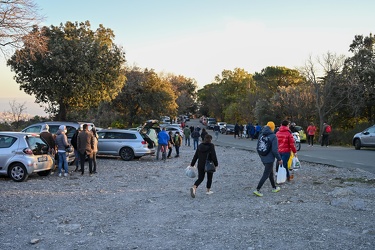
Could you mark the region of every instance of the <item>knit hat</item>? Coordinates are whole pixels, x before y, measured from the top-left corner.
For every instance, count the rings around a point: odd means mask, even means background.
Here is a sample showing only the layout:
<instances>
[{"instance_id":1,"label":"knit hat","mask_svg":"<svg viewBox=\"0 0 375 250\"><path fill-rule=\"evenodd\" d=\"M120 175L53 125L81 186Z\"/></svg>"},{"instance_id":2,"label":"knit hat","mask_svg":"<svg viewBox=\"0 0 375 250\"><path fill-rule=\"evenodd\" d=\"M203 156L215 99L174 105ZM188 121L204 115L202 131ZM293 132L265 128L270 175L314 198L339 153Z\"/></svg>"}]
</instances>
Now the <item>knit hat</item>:
<instances>
[{"instance_id":1,"label":"knit hat","mask_svg":"<svg viewBox=\"0 0 375 250\"><path fill-rule=\"evenodd\" d=\"M59 126L59 130L65 131L64 130L66 129L65 125L61 125Z\"/></svg>"},{"instance_id":2,"label":"knit hat","mask_svg":"<svg viewBox=\"0 0 375 250\"><path fill-rule=\"evenodd\" d=\"M275 126L274 122L270 121L267 123L268 128L269 126L271 130L274 131L275 130Z\"/></svg>"},{"instance_id":3,"label":"knit hat","mask_svg":"<svg viewBox=\"0 0 375 250\"><path fill-rule=\"evenodd\" d=\"M49 130L49 126L50 125L46 124L44 126L43 124L43 129L41 130L45 130L48 131Z\"/></svg>"}]
</instances>

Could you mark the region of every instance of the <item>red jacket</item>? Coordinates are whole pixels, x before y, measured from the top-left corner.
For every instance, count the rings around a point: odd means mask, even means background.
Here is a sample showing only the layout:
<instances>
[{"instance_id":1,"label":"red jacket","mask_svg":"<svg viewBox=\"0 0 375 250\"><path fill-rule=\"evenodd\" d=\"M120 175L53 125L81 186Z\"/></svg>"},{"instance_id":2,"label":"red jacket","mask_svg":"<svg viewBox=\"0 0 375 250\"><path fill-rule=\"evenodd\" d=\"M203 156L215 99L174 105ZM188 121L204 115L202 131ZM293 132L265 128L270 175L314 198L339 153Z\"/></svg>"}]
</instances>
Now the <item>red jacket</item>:
<instances>
[{"instance_id":1,"label":"red jacket","mask_svg":"<svg viewBox=\"0 0 375 250\"><path fill-rule=\"evenodd\" d=\"M276 134L278 141L278 149L279 153L286 153L291 151L294 153L298 152L297 151L295 145L294 139L292 135L287 126L281 126L279 130Z\"/></svg>"}]
</instances>

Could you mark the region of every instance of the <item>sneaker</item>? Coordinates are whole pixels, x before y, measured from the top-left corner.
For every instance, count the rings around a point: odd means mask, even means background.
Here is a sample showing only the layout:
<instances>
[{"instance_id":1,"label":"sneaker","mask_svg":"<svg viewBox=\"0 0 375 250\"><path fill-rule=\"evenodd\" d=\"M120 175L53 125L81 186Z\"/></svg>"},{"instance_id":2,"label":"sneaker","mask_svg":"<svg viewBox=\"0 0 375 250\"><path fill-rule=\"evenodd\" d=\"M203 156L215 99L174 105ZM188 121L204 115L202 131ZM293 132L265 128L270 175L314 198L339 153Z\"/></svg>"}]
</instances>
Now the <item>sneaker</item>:
<instances>
[{"instance_id":1,"label":"sneaker","mask_svg":"<svg viewBox=\"0 0 375 250\"><path fill-rule=\"evenodd\" d=\"M62 175L63 174L59 173L58 176L61 177Z\"/></svg>"},{"instance_id":2,"label":"sneaker","mask_svg":"<svg viewBox=\"0 0 375 250\"><path fill-rule=\"evenodd\" d=\"M68 173L64 173L64 177L68 177Z\"/></svg>"},{"instance_id":3,"label":"sneaker","mask_svg":"<svg viewBox=\"0 0 375 250\"><path fill-rule=\"evenodd\" d=\"M280 187L277 187L271 191L274 193L276 193L280 191Z\"/></svg>"},{"instance_id":4,"label":"sneaker","mask_svg":"<svg viewBox=\"0 0 375 250\"><path fill-rule=\"evenodd\" d=\"M190 193L192 198L195 198L195 194L196 194L195 190L192 186L192 188L190 188Z\"/></svg>"},{"instance_id":5,"label":"sneaker","mask_svg":"<svg viewBox=\"0 0 375 250\"><path fill-rule=\"evenodd\" d=\"M257 190L256 189L253 193L257 196L261 197L264 195L261 193Z\"/></svg>"},{"instance_id":6,"label":"sneaker","mask_svg":"<svg viewBox=\"0 0 375 250\"><path fill-rule=\"evenodd\" d=\"M206 192L207 195L209 195L213 194L213 191L210 191Z\"/></svg>"}]
</instances>

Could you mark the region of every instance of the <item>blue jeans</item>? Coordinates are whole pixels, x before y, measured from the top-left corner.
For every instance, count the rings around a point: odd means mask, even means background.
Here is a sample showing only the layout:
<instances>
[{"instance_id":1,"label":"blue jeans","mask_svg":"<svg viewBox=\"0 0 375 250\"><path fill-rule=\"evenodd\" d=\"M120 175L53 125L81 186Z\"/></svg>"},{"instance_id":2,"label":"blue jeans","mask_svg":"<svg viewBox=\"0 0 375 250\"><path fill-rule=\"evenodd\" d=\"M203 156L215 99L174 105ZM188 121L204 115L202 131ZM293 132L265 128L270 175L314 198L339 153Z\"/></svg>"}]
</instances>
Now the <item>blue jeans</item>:
<instances>
[{"instance_id":1,"label":"blue jeans","mask_svg":"<svg viewBox=\"0 0 375 250\"><path fill-rule=\"evenodd\" d=\"M193 140L194 144L194 149L195 151L198 147L199 142L199 138L197 139L195 139Z\"/></svg>"},{"instance_id":2,"label":"blue jeans","mask_svg":"<svg viewBox=\"0 0 375 250\"><path fill-rule=\"evenodd\" d=\"M68 173L68 163L66 157L66 152L58 152L59 161L58 164L58 172L60 175L63 165L64 167L65 174L66 173Z\"/></svg>"},{"instance_id":3,"label":"blue jeans","mask_svg":"<svg viewBox=\"0 0 375 250\"><path fill-rule=\"evenodd\" d=\"M288 163L291 153L289 152L285 153L280 153L281 158L283 162L283 166L286 170L287 176L288 179L290 176L288 167ZM276 168L276 172L278 172L278 164L276 161L277 166Z\"/></svg>"},{"instance_id":4,"label":"blue jeans","mask_svg":"<svg viewBox=\"0 0 375 250\"><path fill-rule=\"evenodd\" d=\"M185 136L185 147L186 145L190 146L190 137L189 136Z\"/></svg>"}]
</instances>

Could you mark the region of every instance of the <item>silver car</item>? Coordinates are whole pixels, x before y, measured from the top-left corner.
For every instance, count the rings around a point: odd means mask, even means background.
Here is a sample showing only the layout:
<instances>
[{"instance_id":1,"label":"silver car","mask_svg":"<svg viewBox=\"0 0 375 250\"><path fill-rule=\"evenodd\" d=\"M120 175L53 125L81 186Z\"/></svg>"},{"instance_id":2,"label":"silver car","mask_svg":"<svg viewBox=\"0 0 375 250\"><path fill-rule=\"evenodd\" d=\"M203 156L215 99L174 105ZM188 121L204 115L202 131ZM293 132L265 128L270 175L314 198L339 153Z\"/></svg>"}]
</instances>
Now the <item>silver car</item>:
<instances>
[{"instance_id":1,"label":"silver car","mask_svg":"<svg viewBox=\"0 0 375 250\"><path fill-rule=\"evenodd\" d=\"M375 125L372 126L359 133L355 134L353 138L352 143L356 150L360 150L361 147L375 147Z\"/></svg>"},{"instance_id":2,"label":"silver car","mask_svg":"<svg viewBox=\"0 0 375 250\"><path fill-rule=\"evenodd\" d=\"M153 141L145 134L142 134L135 130L115 129L103 129L98 132L98 155L105 155L120 156L124 161L129 161L135 158L139 158L146 155L150 155L155 153L155 149Z\"/></svg>"},{"instance_id":3,"label":"silver car","mask_svg":"<svg viewBox=\"0 0 375 250\"><path fill-rule=\"evenodd\" d=\"M0 132L0 174L9 176L13 181L20 182L25 181L31 173L36 173L41 176L45 176L49 175L54 165L53 159L47 154L48 150L48 146L46 142L40 138L40 136L36 134L25 133L21 132Z\"/></svg>"}]
</instances>

